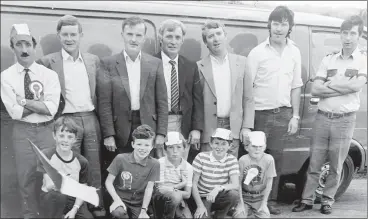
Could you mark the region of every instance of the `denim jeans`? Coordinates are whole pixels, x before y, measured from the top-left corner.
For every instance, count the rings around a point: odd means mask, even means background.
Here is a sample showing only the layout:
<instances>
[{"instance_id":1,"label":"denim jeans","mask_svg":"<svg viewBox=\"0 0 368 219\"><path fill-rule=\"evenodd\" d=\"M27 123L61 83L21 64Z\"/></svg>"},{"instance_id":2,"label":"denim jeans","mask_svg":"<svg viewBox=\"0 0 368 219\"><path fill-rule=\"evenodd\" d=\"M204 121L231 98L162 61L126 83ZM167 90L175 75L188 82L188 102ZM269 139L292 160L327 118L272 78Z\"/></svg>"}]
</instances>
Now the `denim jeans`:
<instances>
[{"instance_id":1,"label":"denim jeans","mask_svg":"<svg viewBox=\"0 0 368 219\"><path fill-rule=\"evenodd\" d=\"M275 163L275 167L277 176L273 178L273 182L272 189L269 199L272 200L277 200L278 191L280 179L282 168L283 151L286 147L292 143L289 138L287 133L288 127L289 122L292 116L292 108L281 107L279 112L275 113L269 110L259 111L255 111L255 120L254 131L261 131L265 132L267 139L267 147L266 152L272 155L274 159Z\"/></svg>"},{"instance_id":2,"label":"denim jeans","mask_svg":"<svg viewBox=\"0 0 368 219\"><path fill-rule=\"evenodd\" d=\"M193 218L188 206L183 199L181 193L179 192L161 193L156 190L153 199L153 204L156 218L170 219L175 218Z\"/></svg>"},{"instance_id":3,"label":"denim jeans","mask_svg":"<svg viewBox=\"0 0 368 219\"><path fill-rule=\"evenodd\" d=\"M311 205L314 203L315 195L315 191L318 187L322 164L323 165L327 160L330 165L329 173L327 177L322 197L322 205L331 205L335 202L334 197L338 188L344 161L347 157L350 146L350 144L355 126L356 115L355 113L348 116L337 118L329 118L323 114L317 113L313 131L313 140L310 152L310 162L307 177L307 181L302 196L302 203Z\"/></svg>"}]
</instances>

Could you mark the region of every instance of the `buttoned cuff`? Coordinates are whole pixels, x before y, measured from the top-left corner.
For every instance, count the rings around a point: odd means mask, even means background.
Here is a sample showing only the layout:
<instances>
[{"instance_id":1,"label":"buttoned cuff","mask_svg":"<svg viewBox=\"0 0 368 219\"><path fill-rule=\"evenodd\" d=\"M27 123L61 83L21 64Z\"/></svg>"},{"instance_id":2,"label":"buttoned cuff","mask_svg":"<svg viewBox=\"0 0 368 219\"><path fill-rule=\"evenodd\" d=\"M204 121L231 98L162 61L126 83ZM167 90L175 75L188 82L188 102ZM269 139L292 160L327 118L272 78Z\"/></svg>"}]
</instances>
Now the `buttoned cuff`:
<instances>
[{"instance_id":1,"label":"buttoned cuff","mask_svg":"<svg viewBox=\"0 0 368 219\"><path fill-rule=\"evenodd\" d=\"M14 104L13 107L12 111L10 113L11 118L17 120L21 120L23 115L24 107L20 106L21 105Z\"/></svg>"},{"instance_id":2,"label":"buttoned cuff","mask_svg":"<svg viewBox=\"0 0 368 219\"><path fill-rule=\"evenodd\" d=\"M292 89L298 88L303 86L303 83L298 83L294 85L292 85Z\"/></svg>"}]
</instances>

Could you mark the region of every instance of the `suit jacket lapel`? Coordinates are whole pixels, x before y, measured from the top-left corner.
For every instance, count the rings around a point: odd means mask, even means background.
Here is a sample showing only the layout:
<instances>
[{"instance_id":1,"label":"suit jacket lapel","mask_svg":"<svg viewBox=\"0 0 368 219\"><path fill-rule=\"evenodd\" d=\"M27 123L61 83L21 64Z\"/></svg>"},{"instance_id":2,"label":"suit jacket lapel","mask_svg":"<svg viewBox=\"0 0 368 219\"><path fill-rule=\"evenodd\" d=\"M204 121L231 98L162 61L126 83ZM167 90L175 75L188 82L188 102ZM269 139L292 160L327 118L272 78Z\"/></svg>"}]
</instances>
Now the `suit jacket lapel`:
<instances>
[{"instance_id":1,"label":"suit jacket lapel","mask_svg":"<svg viewBox=\"0 0 368 219\"><path fill-rule=\"evenodd\" d=\"M123 53L122 53L118 56L117 61L117 65L116 67L118 71L120 78L122 82L123 86L126 91L127 95L130 101L130 92L129 81L127 69L125 59L123 55Z\"/></svg>"},{"instance_id":2,"label":"suit jacket lapel","mask_svg":"<svg viewBox=\"0 0 368 219\"><path fill-rule=\"evenodd\" d=\"M140 88L140 99L142 99L144 94L147 83L150 74L151 68L149 67L151 67L150 63L145 56L143 52L141 54L141 66Z\"/></svg>"},{"instance_id":3,"label":"suit jacket lapel","mask_svg":"<svg viewBox=\"0 0 368 219\"><path fill-rule=\"evenodd\" d=\"M179 55L178 62L178 72L179 86L179 90L180 96L182 96L184 92L185 88L186 72L187 72L186 69L187 69L183 58Z\"/></svg>"},{"instance_id":4,"label":"suit jacket lapel","mask_svg":"<svg viewBox=\"0 0 368 219\"><path fill-rule=\"evenodd\" d=\"M58 54L53 57L51 63L51 67L58 75L61 88L61 92L64 98L65 98L66 94L65 89L65 78L63 70L63 61L61 53L61 50Z\"/></svg>"},{"instance_id":5,"label":"suit jacket lapel","mask_svg":"<svg viewBox=\"0 0 368 219\"><path fill-rule=\"evenodd\" d=\"M215 86L213 77L212 66L210 58L210 56L205 57L201 63L201 67L202 65L203 69L202 73L204 77L206 80L207 84L208 84L210 89L215 97L217 97L216 94Z\"/></svg>"},{"instance_id":6,"label":"suit jacket lapel","mask_svg":"<svg viewBox=\"0 0 368 219\"><path fill-rule=\"evenodd\" d=\"M231 81L232 93L234 92L236 85L239 72L239 67L240 63L238 63L238 59L234 54L230 54L230 52L228 56L229 60L230 69L231 77Z\"/></svg>"},{"instance_id":7,"label":"suit jacket lapel","mask_svg":"<svg viewBox=\"0 0 368 219\"><path fill-rule=\"evenodd\" d=\"M90 91L91 97L93 101L93 95L95 92L95 83L96 85L95 76L96 68L94 64L94 60L89 58L89 56L85 56L84 54L80 55L82 56L86 69L87 75L88 75Z\"/></svg>"}]
</instances>

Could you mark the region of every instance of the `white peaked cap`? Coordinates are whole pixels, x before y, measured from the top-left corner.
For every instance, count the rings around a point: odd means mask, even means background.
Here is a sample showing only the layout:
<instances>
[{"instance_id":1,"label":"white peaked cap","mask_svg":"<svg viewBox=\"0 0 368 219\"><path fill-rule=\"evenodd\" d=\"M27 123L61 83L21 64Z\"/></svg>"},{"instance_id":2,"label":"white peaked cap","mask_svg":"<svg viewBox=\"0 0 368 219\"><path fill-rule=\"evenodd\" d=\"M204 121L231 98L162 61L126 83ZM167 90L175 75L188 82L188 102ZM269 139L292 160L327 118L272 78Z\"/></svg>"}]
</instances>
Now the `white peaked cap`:
<instances>
[{"instance_id":1,"label":"white peaked cap","mask_svg":"<svg viewBox=\"0 0 368 219\"><path fill-rule=\"evenodd\" d=\"M217 128L211 137L216 138L220 138L226 140L232 140L232 138L231 131L227 129L221 128Z\"/></svg>"},{"instance_id":2,"label":"white peaked cap","mask_svg":"<svg viewBox=\"0 0 368 219\"><path fill-rule=\"evenodd\" d=\"M182 138L181 140L180 133L178 132L168 132L166 138L166 140L165 144L168 145L172 145L179 144L183 143Z\"/></svg>"},{"instance_id":3,"label":"white peaked cap","mask_svg":"<svg viewBox=\"0 0 368 219\"><path fill-rule=\"evenodd\" d=\"M251 144L254 145L261 146L266 145L266 136L264 132L262 131L251 131L253 132L249 132L248 134Z\"/></svg>"},{"instance_id":4,"label":"white peaked cap","mask_svg":"<svg viewBox=\"0 0 368 219\"><path fill-rule=\"evenodd\" d=\"M27 24L13 24L12 27L10 34L10 39L15 38L16 41L24 40L28 41L32 41L32 36L29 29Z\"/></svg>"}]
</instances>

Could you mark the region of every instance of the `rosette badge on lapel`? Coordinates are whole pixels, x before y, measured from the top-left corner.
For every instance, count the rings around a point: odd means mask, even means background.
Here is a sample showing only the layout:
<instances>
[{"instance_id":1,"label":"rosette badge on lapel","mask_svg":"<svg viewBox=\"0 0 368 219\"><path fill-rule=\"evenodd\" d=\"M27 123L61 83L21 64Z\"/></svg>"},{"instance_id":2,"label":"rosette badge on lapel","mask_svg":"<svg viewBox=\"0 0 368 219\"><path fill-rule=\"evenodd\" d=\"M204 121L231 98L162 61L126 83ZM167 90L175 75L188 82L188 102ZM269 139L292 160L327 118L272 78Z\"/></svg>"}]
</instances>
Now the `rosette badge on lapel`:
<instances>
[{"instance_id":1,"label":"rosette badge on lapel","mask_svg":"<svg viewBox=\"0 0 368 219\"><path fill-rule=\"evenodd\" d=\"M36 80L33 81L32 80L29 86L30 91L34 94L34 100L40 100L43 95L43 85L40 81Z\"/></svg>"}]
</instances>

